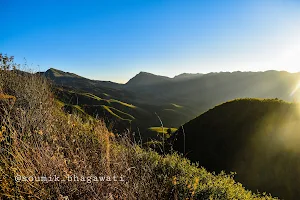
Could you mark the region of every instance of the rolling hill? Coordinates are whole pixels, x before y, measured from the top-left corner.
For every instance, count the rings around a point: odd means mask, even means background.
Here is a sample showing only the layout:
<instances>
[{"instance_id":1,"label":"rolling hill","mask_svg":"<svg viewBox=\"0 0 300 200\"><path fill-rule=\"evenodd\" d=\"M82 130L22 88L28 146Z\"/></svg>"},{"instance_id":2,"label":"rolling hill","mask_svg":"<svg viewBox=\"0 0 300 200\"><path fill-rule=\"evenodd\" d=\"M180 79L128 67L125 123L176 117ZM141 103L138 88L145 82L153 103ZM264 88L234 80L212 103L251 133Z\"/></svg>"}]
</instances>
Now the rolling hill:
<instances>
[{"instance_id":1,"label":"rolling hill","mask_svg":"<svg viewBox=\"0 0 300 200\"><path fill-rule=\"evenodd\" d=\"M59 101L62 109L70 113L76 112L79 113L84 114L88 117L102 118L111 129L110 130L116 133L121 133L129 131L134 132L138 132L146 140L152 138L152 139L157 138L158 132L150 131L150 127L160 126L161 124L157 115L162 119L165 126L171 127L171 125L176 124L174 127L178 126L183 122L189 119L189 115L182 113L186 109L181 106L176 104L163 105L159 106L142 104L133 104L121 101L113 98L109 95L100 97L94 94L81 90L75 90L71 88L56 85L54 93Z\"/></svg>"},{"instance_id":2,"label":"rolling hill","mask_svg":"<svg viewBox=\"0 0 300 200\"><path fill-rule=\"evenodd\" d=\"M299 184L300 170L300 136L299 132L300 126L300 109L299 105L290 103L275 99L267 99L263 100L255 99L237 99L217 106L185 124L172 136L173 148L178 151L185 154L185 156L211 171L219 172L223 170L227 172L237 172L236 179L249 189L270 192L275 195L285 199L298 199L300 195Z\"/></svg>"}]
</instances>

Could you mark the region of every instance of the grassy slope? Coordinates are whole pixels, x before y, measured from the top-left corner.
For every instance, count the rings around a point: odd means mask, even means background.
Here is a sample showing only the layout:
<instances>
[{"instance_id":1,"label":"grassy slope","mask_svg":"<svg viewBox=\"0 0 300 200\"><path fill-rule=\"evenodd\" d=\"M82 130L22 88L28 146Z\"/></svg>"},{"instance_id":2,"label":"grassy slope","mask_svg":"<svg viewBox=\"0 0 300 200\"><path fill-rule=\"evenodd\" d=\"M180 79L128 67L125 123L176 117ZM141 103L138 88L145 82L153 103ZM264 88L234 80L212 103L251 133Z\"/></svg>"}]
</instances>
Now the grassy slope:
<instances>
[{"instance_id":1,"label":"grassy slope","mask_svg":"<svg viewBox=\"0 0 300 200\"><path fill-rule=\"evenodd\" d=\"M300 195L299 185L300 181L294 177L300 177L300 164L299 159L300 147L300 137L299 133L300 125L300 111L299 106L281 101L275 100L243 99L239 99L219 105L187 123L177 133L177 139L174 143L174 148L180 152L184 152L184 140L185 142L185 155L194 161L198 161L202 165L212 171L218 171L225 170L228 172L233 171L237 172L236 179L251 189L270 192L286 199L297 199Z\"/></svg>"},{"instance_id":2,"label":"grassy slope","mask_svg":"<svg viewBox=\"0 0 300 200\"><path fill-rule=\"evenodd\" d=\"M63 102L68 105L79 106L86 113L91 116L96 116L100 117L105 118L106 123L113 123L114 128L113 130L117 132L122 132L128 128L134 131L138 131L142 134L144 139L146 140L149 138L157 138L153 131L149 132L149 128L152 127L159 126L160 123L155 113L156 112L162 120L165 126L170 127L175 127L181 124L179 122L184 122L192 116L182 114L185 108L179 105L172 103L166 105L158 106L137 105L133 105L119 100L113 99L107 96L102 96L100 97L94 94L82 91L76 91L69 88L65 88L57 87L56 90L57 97ZM127 123L132 122L134 123Z\"/></svg>"},{"instance_id":3,"label":"grassy slope","mask_svg":"<svg viewBox=\"0 0 300 200\"><path fill-rule=\"evenodd\" d=\"M111 114L119 119L124 120L130 121L134 119L136 119L131 115L126 113L119 110L115 108L106 106L102 106L103 108Z\"/></svg>"}]
</instances>

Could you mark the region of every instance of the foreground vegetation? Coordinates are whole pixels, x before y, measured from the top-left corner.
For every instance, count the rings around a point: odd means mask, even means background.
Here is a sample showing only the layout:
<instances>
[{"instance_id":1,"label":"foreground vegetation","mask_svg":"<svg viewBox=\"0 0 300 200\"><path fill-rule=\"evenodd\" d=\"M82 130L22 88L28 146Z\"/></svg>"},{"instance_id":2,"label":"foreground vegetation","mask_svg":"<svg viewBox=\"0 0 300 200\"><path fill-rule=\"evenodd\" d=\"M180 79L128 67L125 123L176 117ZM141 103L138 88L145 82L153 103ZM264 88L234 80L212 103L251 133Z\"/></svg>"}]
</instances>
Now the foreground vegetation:
<instances>
[{"instance_id":1,"label":"foreground vegetation","mask_svg":"<svg viewBox=\"0 0 300 200\"><path fill-rule=\"evenodd\" d=\"M207 172L204 168L198 167L175 153L170 155L159 155L152 151L146 151L131 141L127 135L115 135L109 132L101 120L87 118L83 121L77 114L66 114L58 107L61 103L56 101L52 95L50 86L44 78L37 75L22 73L13 69L13 60L0 54L1 69L0 74L0 105L1 119L0 145L1 149L0 160L0 195L2 199L62 199L66 198L71 199L126 199L130 200L159 199L256 199L273 199L272 197L253 193L244 189L242 185L234 181L231 175L221 173L217 175ZM63 178L74 175L87 177L93 175L98 177L103 176L110 177L111 181L90 182L86 181L54 181L48 182L38 181L19 181L14 178L18 176L56 176ZM124 176L124 181L115 181L112 176Z\"/></svg>"}]
</instances>

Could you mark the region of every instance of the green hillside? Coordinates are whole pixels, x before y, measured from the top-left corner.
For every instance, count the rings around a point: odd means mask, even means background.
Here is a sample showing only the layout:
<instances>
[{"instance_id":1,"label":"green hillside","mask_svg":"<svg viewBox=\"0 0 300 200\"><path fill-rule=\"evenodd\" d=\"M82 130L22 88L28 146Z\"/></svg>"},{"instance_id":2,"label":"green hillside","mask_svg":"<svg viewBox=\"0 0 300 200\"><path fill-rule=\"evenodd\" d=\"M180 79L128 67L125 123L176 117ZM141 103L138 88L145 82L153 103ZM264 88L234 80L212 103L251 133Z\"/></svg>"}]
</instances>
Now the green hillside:
<instances>
[{"instance_id":1,"label":"green hillside","mask_svg":"<svg viewBox=\"0 0 300 200\"><path fill-rule=\"evenodd\" d=\"M175 127L188 120L191 115L188 109L190 109L174 103L157 106L137 103L137 104L128 103L123 101L112 98L113 95L102 94L98 95L82 90L70 87L55 85L54 89L57 98L66 105L64 109L71 113L75 109L71 109L71 107L78 106L87 114L92 117L103 118L107 124L111 124L113 132L123 132L128 129L134 132L139 131L145 141L150 138L157 139L157 135L152 132L148 132L150 127L159 126L161 125L157 115L161 118L165 126L169 127L171 126Z\"/></svg>"},{"instance_id":2,"label":"green hillside","mask_svg":"<svg viewBox=\"0 0 300 200\"><path fill-rule=\"evenodd\" d=\"M298 105L274 99L268 99L264 100L256 99L237 99L217 106L185 124L172 136L173 144L173 148L178 151L185 154L191 160L197 162L209 170L219 172L223 170L227 172L237 172L236 179L248 188L253 190L266 191L285 199L298 199L300 195L299 184L300 186L300 155L300 109Z\"/></svg>"},{"instance_id":3,"label":"green hillside","mask_svg":"<svg viewBox=\"0 0 300 200\"><path fill-rule=\"evenodd\" d=\"M122 132L129 128L132 120L135 120L135 118L131 113L135 113L139 110L136 106L118 100L112 99L106 96L105 97L101 97L94 95L94 94L76 90L72 90L71 88L63 87L54 87L56 96L62 104L60 104L65 111L69 113L73 113L75 112L84 116L92 117L97 118L103 119L108 126L111 127L111 131L118 132Z\"/></svg>"}]
</instances>

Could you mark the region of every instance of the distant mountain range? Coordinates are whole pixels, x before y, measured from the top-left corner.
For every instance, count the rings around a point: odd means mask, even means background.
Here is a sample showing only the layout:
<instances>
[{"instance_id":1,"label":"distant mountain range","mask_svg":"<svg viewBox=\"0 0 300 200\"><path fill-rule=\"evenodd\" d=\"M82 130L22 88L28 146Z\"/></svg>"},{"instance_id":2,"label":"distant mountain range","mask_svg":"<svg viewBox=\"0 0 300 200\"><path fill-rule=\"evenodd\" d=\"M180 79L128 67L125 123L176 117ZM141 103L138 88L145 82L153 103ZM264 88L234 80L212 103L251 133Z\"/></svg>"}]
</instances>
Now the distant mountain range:
<instances>
[{"instance_id":1,"label":"distant mountain range","mask_svg":"<svg viewBox=\"0 0 300 200\"><path fill-rule=\"evenodd\" d=\"M288 101L294 101L299 95L297 93L293 96L290 95L297 85L300 79L300 73L292 73L275 71L257 72L226 72L202 74L182 74L172 78L160 76L145 72L141 72L128 81L126 84L120 84L108 81L91 80L72 73L51 68L45 72L40 73L53 81L55 85L64 89L63 91L72 91L73 93L82 94L88 93L97 97L107 101L122 102L129 105L134 105L136 109L126 106L117 106L118 113L122 112L130 115L135 118L131 121L142 130L148 130L149 127L156 127L161 125L157 115L159 116L166 127L177 127L194 118L216 105L236 98L276 98ZM69 100L65 97L72 98L73 104L79 104L83 107L89 106L94 106L94 100L88 101L79 99L79 101L74 102L75 95L64 95L60 92L64 98L66 104ZM96 112L89 108L89 115L103 116L103 113ZM111 108L110 112L112 119L119 115L114 113Z\"/></svg>"},{"instance_id":2,"label":"distant mountain range","mask_svg":"<svg viewBox=\"0 0 300 200\"><path fill-rule=\"evenodd\" d=\"M173 78L171 78L164 76L157 75L146 72L141 72L135 76L128 81L125 85L126 85L126 88L132 88L144 86L155 85L161 84L172 83L187 80L198 78L204 75L202 74L193 74L185 73L178 75Z\"/></svg>"},{"instance_id":3,"label":"distant mountain range","mask_svg":"<svg viewBox=\"0 0 300 200\"><path fill-rule=\"evenodd\" d=\"M189 79L198 78L204 75L205 74L198 73L194 74L188 73L182 73L184 74L180 74L174 77L174 79L178 80L182 80Z\"/></svg>"}]
</instances>

